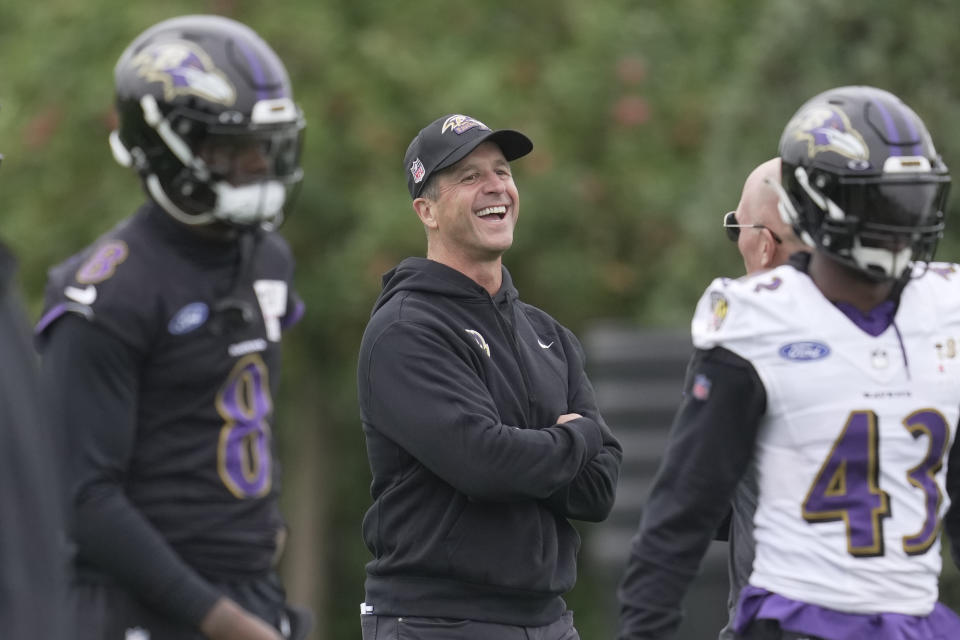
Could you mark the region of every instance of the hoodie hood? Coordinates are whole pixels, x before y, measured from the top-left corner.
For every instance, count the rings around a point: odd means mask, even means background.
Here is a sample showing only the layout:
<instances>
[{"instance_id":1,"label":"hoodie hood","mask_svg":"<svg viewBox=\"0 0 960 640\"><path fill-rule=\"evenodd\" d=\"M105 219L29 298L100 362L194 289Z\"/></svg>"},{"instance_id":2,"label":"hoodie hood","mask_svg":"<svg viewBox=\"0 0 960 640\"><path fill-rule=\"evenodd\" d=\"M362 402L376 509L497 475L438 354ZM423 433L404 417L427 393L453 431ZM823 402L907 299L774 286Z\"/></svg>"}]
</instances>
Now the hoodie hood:
<instances>
[{"instance_id":1,"label":"hoodie hood","mask_svg":"<svg viewBox=\"0 0 960 640\"><path fill-rule=\"evenodd\" d=\"M426 258L412 257L404 260L382 277L382 290L373 308L373 314L389 301L396 294L407 291L413 291L436 294L451 298L484 302L489 302L491 297L484 287L462 273L441 263ZM502 267L502 287L495 297L505 296L511 300L517 299L518 294L513 284L512 279L506 267Z\"/></svg>"}]
</instances>

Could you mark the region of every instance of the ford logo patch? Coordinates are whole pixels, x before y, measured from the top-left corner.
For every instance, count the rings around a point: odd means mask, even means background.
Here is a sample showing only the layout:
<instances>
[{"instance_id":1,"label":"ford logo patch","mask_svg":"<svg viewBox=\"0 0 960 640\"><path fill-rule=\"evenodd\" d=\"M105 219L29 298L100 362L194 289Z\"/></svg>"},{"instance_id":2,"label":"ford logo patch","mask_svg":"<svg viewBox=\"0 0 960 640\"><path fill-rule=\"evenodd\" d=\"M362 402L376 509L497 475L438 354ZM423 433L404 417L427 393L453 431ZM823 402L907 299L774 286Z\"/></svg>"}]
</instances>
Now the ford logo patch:
<instances>
[{"instance_id":1,"label":"ford logo patch","mask_svg":"<svg viewBox=\"0 0 960 640\"><path fill-rule=\"evenodd\" d=\"M802 341L783 345L779 350L780 356L788 360L797 361L809 361L822 359L826 357L830 354L830 348L826 345L818 342L808 341Z\"/></svg>"},{"instance_id":2,"label":"ford logo patch","mask_svg":"<svg viewBox=\"0 0 960 640\"><path fill-rule=\"evenodd\" d=\"M177 312L171 319L168 325L169 332L174 335L182 335L194 330L205 323L209 316L209 308L204 302L195 302L186 305Z\"/></svg>"}]
</instances>

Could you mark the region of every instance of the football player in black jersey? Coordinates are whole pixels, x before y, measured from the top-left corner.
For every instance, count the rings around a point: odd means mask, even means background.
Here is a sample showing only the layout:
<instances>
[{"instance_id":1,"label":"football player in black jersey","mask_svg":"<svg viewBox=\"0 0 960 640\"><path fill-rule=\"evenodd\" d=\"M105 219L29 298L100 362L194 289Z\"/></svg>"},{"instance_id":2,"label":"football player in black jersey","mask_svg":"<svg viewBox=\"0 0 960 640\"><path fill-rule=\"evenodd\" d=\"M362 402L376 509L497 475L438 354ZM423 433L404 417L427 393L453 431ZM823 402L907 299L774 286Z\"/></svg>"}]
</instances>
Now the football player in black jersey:
<instances>
[{"instance_id":1,"label":"football player in black jersey","mask_svg":"<svg viewBox=\"0 0 960 640\"><path fill-rule=\"evenodd\" d=\"M300 177L299 156L304 119L293 99L286 69L274 51L248 26L217 16L184 16L159 23L138 36L120 57L115 69L118 126L109 139L116 160L138 173L148 198L136 212L84 250L51 269L37 335L43 357L43 384L54 400L54 424L66 439L71 531L77 547L73 601L79 638L275 640L307 636L310 615L289 606L274 569L283 547L285 526L278 508L279 474L272 435L273 404L279 378L281 334L302 316L303 304L292 288L293 260L287 243L275 233Z\"/></svg>"},{"instance_id":2,"label":"football player in black jersey","mask_svg":"<svg viewBox=\"0 0 960 640\"><path fill-rule=\"evenodd\" d=\"M61 601L65 594L67 549L64 543L62 503L58 494L57 469L48 462L55 454L55 447L42 415L35 356L32 351L29 329L15 279L16 263L11 253L0 243L0 352L4 361L0 371L0 519L4 524L0 544L0 636L12 638L38 638L63 639L67 630Z\"/></svg>"}]
</instances>

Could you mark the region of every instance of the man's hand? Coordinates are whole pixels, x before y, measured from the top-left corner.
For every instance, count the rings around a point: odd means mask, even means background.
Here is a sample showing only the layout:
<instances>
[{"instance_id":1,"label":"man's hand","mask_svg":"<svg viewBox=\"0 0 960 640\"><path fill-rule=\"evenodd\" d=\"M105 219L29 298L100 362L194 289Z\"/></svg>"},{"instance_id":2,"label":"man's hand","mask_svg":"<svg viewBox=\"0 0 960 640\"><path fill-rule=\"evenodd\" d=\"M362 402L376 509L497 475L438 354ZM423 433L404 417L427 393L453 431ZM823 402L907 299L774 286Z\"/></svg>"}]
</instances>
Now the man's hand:
<instances>
[{"instance_id":1,"label":"man's hand","mask_svg":"<svg viewBox=\"0 0 960 640\"><path fill-rule=\"evenodd\" d=\"M584 417L580 414L576 413L567 413L569 414L564 414L560 416L557 420L556 424L562 424L574 419L580 418Z\"/></svg>"},{"instance_id":2,"label":"man's hand","mask_svg":"<svg viewBox=\"0 0 960 640\"><path fill-rule=\"evenodd\" d=\"M214 605L201 622L200 628L203 634L212 640L282 640L280 633L260 618L248 612L228 598L222 597Z\"/></svg>"}]
</instances>

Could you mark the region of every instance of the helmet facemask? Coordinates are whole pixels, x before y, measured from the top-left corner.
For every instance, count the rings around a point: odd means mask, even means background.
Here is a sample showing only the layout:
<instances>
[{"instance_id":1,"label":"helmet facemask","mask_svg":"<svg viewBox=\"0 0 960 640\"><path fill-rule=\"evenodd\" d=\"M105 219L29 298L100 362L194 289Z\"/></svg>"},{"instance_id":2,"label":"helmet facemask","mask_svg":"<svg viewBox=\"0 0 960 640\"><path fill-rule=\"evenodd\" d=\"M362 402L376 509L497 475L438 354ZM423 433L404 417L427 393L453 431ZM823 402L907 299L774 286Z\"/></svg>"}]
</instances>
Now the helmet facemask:
<instances>
[{"instance_id":1,"label":"helmet facemask","mask_svg":"<svg viewBox=\"0 0 960 640\"><path fill-rule=\"evenodd\" d=\"M164 161L141 162L123 146L116 131L111 135L111 143L116 159L125 166L134 166L140 170L150 195L171 215L187 225L203 225L218 221L230 224L278 226L282 222L284 205L291 203L302 177L299 160L304 125L302 117L292 101L285 98L262 101L256 105L250 123L245 123L242 114L223 112L218 118L180 106L163 117L152 94L141 98L144 121L155 133L167 156Z\"/></svg>"},{"instance_id":2,"label":"helmet facemask","mask_svg":"<svg viewBox=\"0 0 960 640\"><path fill-rule=\"evenodd\" d=\"M889 157L882 175L861 177L837 176L815 170L808 174L804 167L794 167L791 194L779 188L781 213L800 230L808 244L819 247L872 280L880 281L898 278L915 263L926 263L932 259L944 228L944 211L949 185L949 177L930 172L930 163L925 157ZM847 212L864 212L863 218Z\"/></svg>"}]
</instances>

